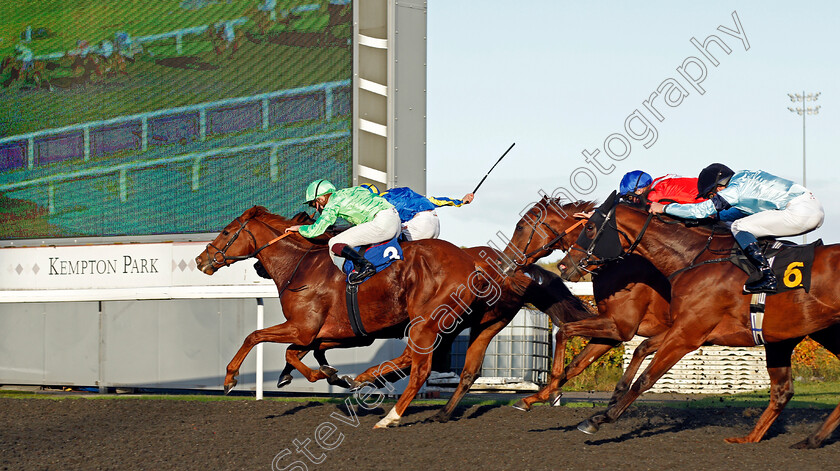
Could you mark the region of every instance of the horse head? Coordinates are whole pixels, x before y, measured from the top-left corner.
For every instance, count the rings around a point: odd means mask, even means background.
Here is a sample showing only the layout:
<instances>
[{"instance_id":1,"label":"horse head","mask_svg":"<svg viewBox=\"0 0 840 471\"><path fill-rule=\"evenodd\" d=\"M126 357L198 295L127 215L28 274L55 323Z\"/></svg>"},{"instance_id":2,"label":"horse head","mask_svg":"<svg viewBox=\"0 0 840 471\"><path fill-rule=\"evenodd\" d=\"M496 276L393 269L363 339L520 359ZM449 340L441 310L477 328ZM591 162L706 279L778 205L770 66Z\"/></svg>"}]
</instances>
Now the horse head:
<instances>
[{"instance_id":1,"label":"horse head","mask_svg":"<svg viewBox=\"0 0 840 471\"><path fill-rule=\"evenodd\" d=\"M242 260L256 256L260 251L280 238L294 233L285 233L286 228L295 224L305 223L311 219L304 213L299 214L289 220L277 215L269 213L267 209L261 206L254 206L246 211L227 225L196 259L197 268L206 274L211 275L220 268ZM269 242L263 243L267 238L272 238Z\"/></svg>"},{"instance_id":2,"label":"horse head","mask_svg":"<svg viewBox=\"0 0 840 471\"><path fill-rule=\"evenodd\" d=\"M714 227L687 227L674 218L655 215L637 206L620 203L612 195L602 206L598 208L586 224L582 233L572 249L560 263L568 267L567 272L562 273L563 278L570 282L579 279L583 272L592 273L605 264L622 259L632 253L638 253L652 262L667 252L667 266L657 267L663 273L668 273L690 263L692 259L698 257L703 250L704 242L707 247L716 231ZM719 242L726 246L728 238Z\"/></svg>"},{"instance_id":3,"label":"horse head","mask_svg":"<svg viewBox=\"0 0 840 471\"><path fill-rule=\"evenodd\" d=\"M587 212L592 209L596 203L592 202L577 201L560 205L558 199L546 195L526 212L518 222L510 241L504 252L507 257L519 261L521 266L530 264L548 255L554 250L568 251L581 231L582 220L574 214Z\"/></svg>"}]
</instances>

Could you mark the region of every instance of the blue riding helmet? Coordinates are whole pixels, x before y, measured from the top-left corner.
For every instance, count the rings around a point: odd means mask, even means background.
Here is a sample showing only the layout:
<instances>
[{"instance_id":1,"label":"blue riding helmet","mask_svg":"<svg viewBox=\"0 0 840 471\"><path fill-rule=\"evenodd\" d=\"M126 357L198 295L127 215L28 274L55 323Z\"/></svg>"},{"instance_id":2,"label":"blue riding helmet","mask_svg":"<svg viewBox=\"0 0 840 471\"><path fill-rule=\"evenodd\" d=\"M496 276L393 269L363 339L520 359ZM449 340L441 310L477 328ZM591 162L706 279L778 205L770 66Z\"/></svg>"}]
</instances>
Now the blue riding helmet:
<instances>
[{"instance_id":1,"label":"blue riding helmet","mask_svg":"<svg viewBox=\"0 0 840 471\"><path fill-rule=\"evenodd\" d=\"M625 174L620 182L619 193L621 195L633 194L637 189L645 187L651 184L653 181L652 177L647 173L640 170L635 170Z\"/></svg>"}]
</instances>

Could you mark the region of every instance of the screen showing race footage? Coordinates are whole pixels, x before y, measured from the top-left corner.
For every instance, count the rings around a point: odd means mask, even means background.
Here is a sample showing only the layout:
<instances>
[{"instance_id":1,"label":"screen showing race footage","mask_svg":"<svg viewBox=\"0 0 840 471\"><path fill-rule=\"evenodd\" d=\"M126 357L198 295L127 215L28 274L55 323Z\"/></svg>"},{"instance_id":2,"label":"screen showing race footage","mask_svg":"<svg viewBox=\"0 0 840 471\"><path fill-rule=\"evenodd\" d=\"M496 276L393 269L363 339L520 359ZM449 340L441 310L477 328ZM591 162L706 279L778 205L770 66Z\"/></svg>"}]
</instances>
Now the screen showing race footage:
<instances>
[{"instance_id":1,"label":"screen showing race footage","mask_svg":"<svg viewBox=\"0 0 840 471\"><path fill-rule=\"evenodd\" d=\"M250 206L260 205L287 217L307 209L302 203L306 184L317 178L328 178L338 187L350 185L352 176L351 138L352 0L64 0L60 2L0 2L0 220L0 240L205 233L217 232Z\"/></svg>"}]
</instances>

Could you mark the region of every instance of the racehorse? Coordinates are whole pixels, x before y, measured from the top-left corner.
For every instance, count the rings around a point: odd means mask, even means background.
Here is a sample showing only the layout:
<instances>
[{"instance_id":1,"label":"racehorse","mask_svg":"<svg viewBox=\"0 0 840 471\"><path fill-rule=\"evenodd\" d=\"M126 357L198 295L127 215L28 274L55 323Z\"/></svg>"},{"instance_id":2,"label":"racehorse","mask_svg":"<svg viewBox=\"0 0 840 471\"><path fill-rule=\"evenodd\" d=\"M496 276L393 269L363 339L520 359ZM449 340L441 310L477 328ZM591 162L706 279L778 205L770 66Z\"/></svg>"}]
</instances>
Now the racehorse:
<instances>
[{"instance_id":1,"label":"racehorse","mask_svg":"<svg viewBox=\"0 0 840 471\"><path fill-rule=\"evenodd\" d=\"M196 259L197 268L208 275L237 261L253 257L258 259L283 293L281 304L287 322L251 333L227 366L224 387L226 394L234 387L240 366L253 346L262 342L288 343L314 349L319 343L338 345L358 341L346 313L344 276L336 271L328 254L324 239L310 240L296 234L287 237L284 231L288 227L299 222L300 218L291 220L271 214L264 207L254 206L233 220ZM448 242L435 239L404 245L404 261L395 263L359 286L358 297L364 329L376 337L394 337L404 332L411 347L411 373L406 389L392 410L376 424L377 428L395 426L431 372L431 355L441 336L458 326L471 304L493 292L491 280L467 253Z\"/></svg>"},{"instance_id":2,"label":"racehorse","mask_svg":"<svg viewBox=\"0 0 840 471\"><path fill-rule=\"evenodd\" d=\"M52 90L52 86L49 79L45 62L40 60L34 61L25 71L23 61L11 56L7 56L0 63L0 75L8 69L9 76L2 84L4 88L8 88L12 83L18 81L22 84L28 82L32 82L37 90L43 86L48 89Z\"/></svg>"},{"instance_id":3,"label":"racehorse","mask_svg":"<svg viewBox=\"0 0 840 471\"><path fill-rule=\"evenodd\" d=\"M632 256L602 269L593 278L593 292L598 312L597 316L573 322L558 324L553 365L549 382L535 394L517 401L515 408L528 411L534 403L548 401L555 403L561 398L560 388L619 343L628 341L635 335L649 337L635 351L631 361L617 385L610 404L626 391L645 357L654 351L661 336L672 323L668 308L670 297L670 283L648 262L639 256ZM527 211L516 225L513 235L504 253L508 259L520 264L530 264L550 254L553 250L569 251L582 230L583 220L574 218L575 214L590 211L596 203L582 201L560 204L558 200L546 196ZM588 345L565 366L565 343L574 336L591 337Z\"/></svg>"},{"instance_id":4,"label":"racehorse","mask_svg":"<svg viewBox=\"0 0 840 471\"><path fill-rule=\"evenodd\" d=\"M735 240L728 231L721 233L698 227L684 227L670 218L663 218L623 204L615 204L613 195L586 223L582 238L561 263L578 268L627 256L628 252L635 252L652 263L661 273L671 278L671 313L674 319L651 363L629 390L604 412L593 416L579 425L581 431L594 434L602 424L615 421L640 394L647 390L686 354L705 344L732 346L755 346L750 316L750 296L741 293L747 275L720 254L729 254ZM766 341L767 363L771 384L770 403L749 435L726 440L731 443L758 442L793 395L790 361L792 350L807 335L837 356L840 352L840 295L834 270L840 263L840 244L815 247L810 290L794 289L766 297L763 336ZM804 440L794 445L795 448L818 448L840 423L840 404L819 428Z\"/></svg>"},{"instance_id":5,"label":"racehorse","mask_svg":"<svg viewBox=\"0 0 840 471\"><path fill-rule=\"evenodd\" d=\"M594 315L581 300L572 294L559 276L536 265L528 265L515 274L509 283L499 282L500 291L491 304L484 300L478 300L470 309L474 312L463 325L470 328L469 342L459 383L446 405L428 420L443 422L448 421L458 404L479 376L479 372L489 343L497 334L509 324L525 303L529 303L550 317L553 323L558 326L590 317ZM330 383L344 386L354 390L366 384L387 385L388 378L399 379L405 377L405 371L410 369L412 348L408 346L401 356L368 369L354 379L348 377L338 378L336 369L328 366L322 350L315 350L316 359L322 367L315 372L303 366L307 373L299 365L295 367L312 381L327 375ZM498 256L489 262L484 257L493 250L489 247L464 248L487 273L495 273L488 263L498 264L502 260ZM298 361L308 350L292 345L287 351L287 363L291 354ZM283 373L288 375L293 365L289 363ZM325 344L318 347L324 350ZM457 335L457 331L449 335Z\"/></svg>"}]
</instances>

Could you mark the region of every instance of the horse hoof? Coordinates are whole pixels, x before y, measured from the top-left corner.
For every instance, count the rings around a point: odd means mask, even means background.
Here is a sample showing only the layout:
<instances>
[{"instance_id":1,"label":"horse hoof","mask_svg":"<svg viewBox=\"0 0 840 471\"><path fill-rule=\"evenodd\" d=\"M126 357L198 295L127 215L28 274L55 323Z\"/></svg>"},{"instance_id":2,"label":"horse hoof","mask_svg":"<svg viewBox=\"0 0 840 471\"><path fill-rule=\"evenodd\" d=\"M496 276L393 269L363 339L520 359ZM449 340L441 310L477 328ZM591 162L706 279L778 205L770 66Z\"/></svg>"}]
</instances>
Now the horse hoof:
<instances>
[{"instance_id":1,"label":"horse hoof","mask_svg":"<svg viewBox=\"0 0 840 471\"><path fill-rule=\"evenodd\" d=\"M578 430L586 434L593 435L599 430L598 426L587 419L579 424L577 427Z\"/></svg>"},{"instance_id":2,"label":"horse hoof","mask_svg":"<svg viewBox=\"0 0 840 471\"><path fill-rule=\"evenodd\" d=\"M224 385L224 395L228 395L231 390L237 385L237 380L233 379L231 383L228 383Z\"/></svg>"},{"instance_id":3,"label":"horse hoof","mask_svg":"<svg viewBox=\"0 0 840 471\"><path fill-rule=\"evenodd\" d=\"M398 420L394 422L388 422L384 419L378 422L374 425L374 429L384 429L397 427L399 425L399 421Z\"/></svg>"},{"instance_id":4,"label":"horse hoof","mask_svg":"<svg viewBox=\"0 0 840 471\"><path fill-rule=\"evenodd\" d=\"M790 447L792 449L814 449L819 448L819 444L815 444L811 443L808 439L805 439L795 444Z\"/></svg>"},{"instance_id":5,"label":"horse hoof","mask_svg":"<svg viewBox=\"0 0 840 471\"><path fill-rule=\"evenodd\" d=\"M338 370L328 365L324 365L320 366L319 371L324 374L328 377L332 377L338 373Z\"/></svg>"},{"instance_id":6,"label":"horse hoof","mask_svg":"<svg viewBox=\"0 0 840 471\"><path fill-rule=\"evenodd\" d=\"M278 389L283 387L291 383L293 378L290 374L285 374L280 376L277 383L277 387Z\"/></svg>"},{"instance_id":7,"label":"horse hoof","mask_svg":"<svg viewBox=\"0 0 840 471\"><path fill-rule=\"evenodd\" d=\"M353 379L348 376L339 377L338 375L333 375L328 378L328 383L332 385L344 388L353 391L357 383ZM359 385L356 389L358 389Z\"/></svg>"},{"instance_id":8,"label":"horse hoof","mask_svg":"<svg viewBox=\"0 0 840 471\"><path fill-rule=\"evenodd\" d=\"M356 381L356 380L348 376L344 376L342 379L348 383L349 385L348 389L352 392L355 392L361 389L365 384L366 383Z\"/></svg>"},{"instance_id":9,"label":"horse hoof","mask_svg":"<svg viewBox=\"0 0 840 471\"><path fill-rule=\"evenodd\" d=\"M511 406L515 409L526 412L530 412L531 408L522 398L515 403Z\"/></svg>"},{"instance_id":10,"label":"horse hoof","mask_svg":"<svg viewBox=\"0 0 840 471\"><path fill-rule=\"evenodd\" d=\"M560 406L561 401L562 397L562 392L558 391L551 393L549 397L550 404L554 407Z\"/></svg>"}]
</instances>

